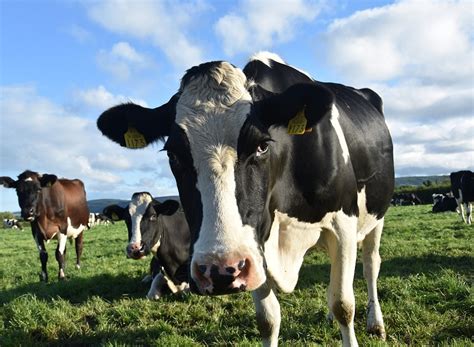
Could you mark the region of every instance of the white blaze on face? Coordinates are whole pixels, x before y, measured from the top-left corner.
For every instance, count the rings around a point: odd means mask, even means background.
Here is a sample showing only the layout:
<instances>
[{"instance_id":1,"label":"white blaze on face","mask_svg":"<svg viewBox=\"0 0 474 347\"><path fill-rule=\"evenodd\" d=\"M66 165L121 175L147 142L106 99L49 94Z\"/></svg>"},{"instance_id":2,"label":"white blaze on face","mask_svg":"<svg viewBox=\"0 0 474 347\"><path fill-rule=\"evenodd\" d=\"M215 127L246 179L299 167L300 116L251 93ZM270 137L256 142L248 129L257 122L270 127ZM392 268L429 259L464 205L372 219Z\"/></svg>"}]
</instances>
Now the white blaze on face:
<instances>
[{"instance_id":1,"label":"white blaze on face","mask_svg":"<svg viewBox=\"0 0 474 347\"><path fill-rule=\"evenodd\" d=\"M152 197L147 193L140 193L133 196L132 200L129 205L128 209L131 217L131 235L130 244L139 243L141 242L141 232L140 225L144 215L149 205L152 201Z\"/></svg>"},{"instance_id":2,"label":"white blaze on face","mask_svg":"<svg viewBox=\"0 0 474 347\"><path fill-rule=\"evenodd\" d=\"M240 131L250 111L252 99L245 87L246 78L241 70L223 62L208 74L196 77L182 88L182 93L176 108L176 122L185 132L189 141L193 160L197 174L197 188L201 195L203 215L199 237L194 246L193 261L204 264L215 261L232 261L249 255L257 262L256 267L262 267L257 245L253 228L243 224L238 208L236 197L235 165L237 158L237 143Z\"/></svg>"}]
</instances>

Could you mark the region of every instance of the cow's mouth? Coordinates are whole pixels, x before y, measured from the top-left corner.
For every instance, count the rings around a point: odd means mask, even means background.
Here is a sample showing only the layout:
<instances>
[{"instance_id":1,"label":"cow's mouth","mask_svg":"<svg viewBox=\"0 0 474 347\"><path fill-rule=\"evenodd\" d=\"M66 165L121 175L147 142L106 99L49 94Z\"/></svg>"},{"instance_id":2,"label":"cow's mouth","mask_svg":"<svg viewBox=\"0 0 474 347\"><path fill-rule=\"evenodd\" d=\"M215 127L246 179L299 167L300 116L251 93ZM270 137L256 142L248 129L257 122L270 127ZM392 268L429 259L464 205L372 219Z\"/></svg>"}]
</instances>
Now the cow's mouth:
<instances>
[{"instance_id":1,"label":"cow's mouth","mask_svg":"<svg viewBox=\"0 0 474 347\"><path fill-rule=\"evenodd\" d=\"M148 255L147 247L145 245L143 243L139 249L127 249L127 258L132 258L130 259L138 260L144 258Z\"/></svg>"}]
</instances>

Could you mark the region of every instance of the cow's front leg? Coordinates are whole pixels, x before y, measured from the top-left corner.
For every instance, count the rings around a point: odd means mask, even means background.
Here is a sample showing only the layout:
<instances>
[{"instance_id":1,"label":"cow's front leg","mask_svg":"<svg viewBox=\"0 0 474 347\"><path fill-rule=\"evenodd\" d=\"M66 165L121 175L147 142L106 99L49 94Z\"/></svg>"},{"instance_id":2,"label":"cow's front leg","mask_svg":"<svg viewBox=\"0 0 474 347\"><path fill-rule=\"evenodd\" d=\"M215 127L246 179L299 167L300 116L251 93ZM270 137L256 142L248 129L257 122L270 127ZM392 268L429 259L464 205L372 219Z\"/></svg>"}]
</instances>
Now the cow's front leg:
<instances>
[{"instance_id":1,"label":"cow's front leg","mask_svg":"<svg viewBox=\"0 0 474 347\"><path fill-rule=\"evenodd\" d=\"M82 232L76 237L75 242L76 260L76 268L79 269L81 268L80 259L82 254L83 248L83 232Z\"/></svg>"},{"instance_id":2,"label":"cow's front leg","mask_svg":"<svg viewBox=\"0 0 474 347\"><path fill-rule=\"evenodd\" d=\"M39 228L32 223L32 233L39 252L39 257L41 262L41 266L40 281L48 282L47 264L48 258L48 254L45 247L44 240L42 235L38 229Z\"/></svg>"},{"instance_id":3,"label":"cow's front leg","mask_svg":"<svg viewBox=\"0 0 474 347\"><path fill-rule=\"evenodd\" d=\"M362 242L363 264L363 268L364 276L367 282L368 295L367 318L367 330L369 333L374 334L385 340L386 336L382 313L378 298L377 287L377 280L380 268L381 260L379 252L380 241L384 222L382 219L377 226L368 234Z\"/></svg>"},{"instance_id":4,"label":"cow's front leg","mask_svg":"<svg viewBox=\"0 0 474 347\"><path fill-rule=\"evenodd\" d=\"M280 307L279 303L273 290L267 280L260 288L252 292L253 299L256 309L256 315L258 328L263 340L263 346L278 346L278 338L281 320Z\"/></svg>"},{"instance_id":5,"label":"cow's front leg","mask_svg":"<svg viewBox=\"0 0 474 347\"><path fill-rule=\"evenodd\" d=\"M59 231L57 235L58 241L58 245L56 249L56 259L58 262L59 266L58 279L60 280L64 280L65 276L64 270L65 270L66 245L67 241L67 235L63 234Z\"/></svg>"},{"instance_id":6,"label":"cow's front leg","mask_svg":"<svg viewBox=\"0 0 474 347\"><path fill-rule=\"evenodd\" d=\"M358 346L354 329L355 299L353 289L353 283L357 253L357 239L356 228L357 222L355 218L345 216L337 218L340 219L336 223L336 230L326 232L326 244L331 263L330 283L328 293L328 307L339 324L342 336L343 346ZM343 228L338 226L344 226Z\"/></svg>"},{"instance_id":7,"label":"cow's front leg","mask_svg":"<svg viewBox=\"0 0 474 347\"><path fill-rule=\"evenodd\" d=\"M147 298L151 300L158 300L163 294L163 287L168 284L163 274L160 272L154 277L151 285L149 290L147 294Z\"/></svg>"}]
</instances>

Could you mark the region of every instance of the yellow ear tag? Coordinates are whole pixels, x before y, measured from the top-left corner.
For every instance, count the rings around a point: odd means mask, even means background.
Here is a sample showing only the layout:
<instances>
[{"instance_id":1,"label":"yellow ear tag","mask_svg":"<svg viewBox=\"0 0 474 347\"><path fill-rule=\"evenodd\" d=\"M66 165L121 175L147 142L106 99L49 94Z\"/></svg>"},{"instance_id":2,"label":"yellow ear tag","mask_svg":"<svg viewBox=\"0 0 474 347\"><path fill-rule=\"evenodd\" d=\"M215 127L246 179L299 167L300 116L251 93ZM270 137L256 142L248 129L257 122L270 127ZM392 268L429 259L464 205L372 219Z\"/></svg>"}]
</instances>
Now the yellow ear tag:
<instances>
[{"instance_id":1,"label":"yellow ear tag","mask_svg":"<svg viewBox=\"0 0 474 347\"><path fill-rule=\"evenodd\" d=\"M289 123L288 124L288 134L293 135L301 135L305 133L305 132L309 132L313 129L306 129L307 121L306 117L305 116L305 106L303 109L298 112L294 118L290 119Z\"/></svg>"},{"instance_id":2,"label":"yellow ear tag","mask_svg":"<svg viewBox=\"0 0 474 347\"><path fill-rule=\"evenodd\" d=\"M115 221L118 221L119 219L118 215L114 212L114 214L113 212L111 216L112 218L111 219Z\"/></svg>"},{"instance_id":3,"label":"yellow ear tag","mask_svg":"<svg viewBox=\"0 0 474 347\"><path fill-rule=\"evenodd\" d=\"M147 146L147 144L144 136L134 128L133 127L129 127L127 131L124 135L125 143L127 148L133 148L131 149L139 148L143 148Z\"/></svg>"}]
</instances>

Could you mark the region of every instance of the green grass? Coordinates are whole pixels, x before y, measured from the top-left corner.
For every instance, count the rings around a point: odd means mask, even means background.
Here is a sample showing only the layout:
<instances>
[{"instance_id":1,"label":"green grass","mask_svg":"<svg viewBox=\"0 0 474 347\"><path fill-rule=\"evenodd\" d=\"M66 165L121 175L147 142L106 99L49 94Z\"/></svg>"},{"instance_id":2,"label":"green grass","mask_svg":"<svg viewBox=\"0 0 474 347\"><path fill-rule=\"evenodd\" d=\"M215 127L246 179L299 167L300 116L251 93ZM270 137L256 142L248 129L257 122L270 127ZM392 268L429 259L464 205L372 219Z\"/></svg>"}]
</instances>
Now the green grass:
<instances>
[{"instance_id":1,"label":"green grass","mask_svg":"<svg viewBox=\"0 0 474 347\"><path fill-rule=\"evenodd\" d=\"M39 283L40 264L37 250L28 227L24 231L0 230L0 346L73 345L125 346L134 345L178 346L259 346L261 341L256 326L251 295L246 293L231 296L205 297L190 295L170 296L155 302L144 299L149 286L140 282L147 272L149 261L132 261L125 258L126 233L124 223L109 227L99 226L86 232L81 271L74 268L74 247L68 243L67 281L60 282L56 279L58 267L54 256L55 240L48 245L50 283ZM391 208L386 218L386 225L381 246L382 266L378 287L388 337L385 344L365 333L367 295L362 274L362 265L358 261L354 286L357 304L355 321L357 338L361 346L439 345L462 346L474 344L473 247L474 226L463 225L455 213L431 214L429 205ZM327 322L326 288L329 278L328 258L323 252L314 251L308 255L300 273L300 280L293 294L279 294L282 316L280 344L284 346L341 345L338 325Z\"/></svg>"}]
</instances>

